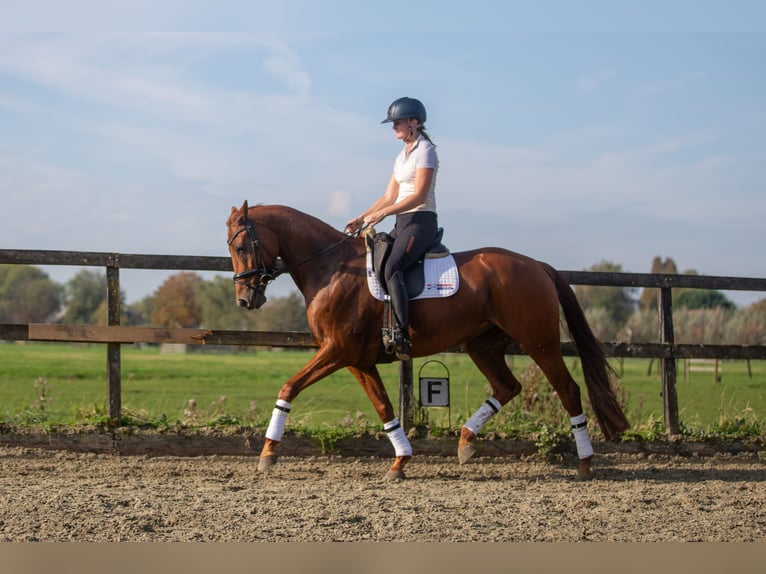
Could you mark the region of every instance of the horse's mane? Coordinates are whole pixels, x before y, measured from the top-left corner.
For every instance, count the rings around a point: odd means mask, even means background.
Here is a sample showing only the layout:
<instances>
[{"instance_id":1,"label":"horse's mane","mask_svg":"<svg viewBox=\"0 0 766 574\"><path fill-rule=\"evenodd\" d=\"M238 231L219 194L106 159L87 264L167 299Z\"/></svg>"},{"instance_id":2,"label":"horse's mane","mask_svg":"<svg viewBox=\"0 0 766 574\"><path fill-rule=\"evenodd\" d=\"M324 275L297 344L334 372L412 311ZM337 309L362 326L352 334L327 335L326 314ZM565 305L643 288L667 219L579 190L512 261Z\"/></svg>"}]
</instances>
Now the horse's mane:
<instances>
[{"instance_id":1,"label":"horse's mane","mask_svg":"<svg viewBox=\"0 0 766 574\"><path fill-rule=\"evenodd\" d=\"M323 235L334 236L342 236L343 233L317 217L289 206L278 204L257 204L250 207L254 214L253 219L260 219L261 216L266 220L278 219L282 221L286 220L301 228L305 228L309 227Z\"/></svg>"}]
</instances>

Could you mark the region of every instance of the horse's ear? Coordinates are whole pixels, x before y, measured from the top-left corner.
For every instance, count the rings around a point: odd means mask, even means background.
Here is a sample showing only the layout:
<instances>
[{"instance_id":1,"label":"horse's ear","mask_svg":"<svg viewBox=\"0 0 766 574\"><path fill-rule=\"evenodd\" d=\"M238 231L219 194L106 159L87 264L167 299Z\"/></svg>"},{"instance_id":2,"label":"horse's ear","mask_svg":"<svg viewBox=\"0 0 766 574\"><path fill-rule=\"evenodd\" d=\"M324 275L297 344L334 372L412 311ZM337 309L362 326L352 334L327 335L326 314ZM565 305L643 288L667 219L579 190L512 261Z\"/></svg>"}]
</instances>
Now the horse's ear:
<instances>
[{"instance_id":1,"label":"horse's ear","mask_svg":"<svg viewBox=\"0 0 766 574\"><path fill-rule=\"evenodd\" d=\"M238 222L243 222L247 214L249 209L247 200L245 200L241 208L238 209L232 205L231 212L229 219L229 223L235 220L235 216L240 216L237 218Z\"/></svg>"}]
</instances>

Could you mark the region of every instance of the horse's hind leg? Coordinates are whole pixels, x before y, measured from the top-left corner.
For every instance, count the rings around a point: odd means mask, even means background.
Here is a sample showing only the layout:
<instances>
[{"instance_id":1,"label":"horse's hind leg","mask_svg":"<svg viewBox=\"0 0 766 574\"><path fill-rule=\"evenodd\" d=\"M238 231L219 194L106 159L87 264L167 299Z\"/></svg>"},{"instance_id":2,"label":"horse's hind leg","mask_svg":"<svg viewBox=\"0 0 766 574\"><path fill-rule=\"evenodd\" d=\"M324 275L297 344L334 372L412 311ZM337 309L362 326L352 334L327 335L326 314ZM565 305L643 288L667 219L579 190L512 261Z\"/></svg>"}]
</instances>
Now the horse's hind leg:
<instances>
[{"instance_id":1,"label":"horse's hind leg","mask_svg":"<svg viewBox=\"0 0 766 574\"><path fill-rule=\"evenodd\" d=\"M521 385L512 373L505 361L505 350L509 341L505 335L498 328L486 333L466 343L464 349L489 382L494 393L469 419L462 427L458 448L458 459L460 464L466 463L475 453L474 443L480 430L489 419L499 412L500 408L521 392Z\"/></svg>"}]
</instances>

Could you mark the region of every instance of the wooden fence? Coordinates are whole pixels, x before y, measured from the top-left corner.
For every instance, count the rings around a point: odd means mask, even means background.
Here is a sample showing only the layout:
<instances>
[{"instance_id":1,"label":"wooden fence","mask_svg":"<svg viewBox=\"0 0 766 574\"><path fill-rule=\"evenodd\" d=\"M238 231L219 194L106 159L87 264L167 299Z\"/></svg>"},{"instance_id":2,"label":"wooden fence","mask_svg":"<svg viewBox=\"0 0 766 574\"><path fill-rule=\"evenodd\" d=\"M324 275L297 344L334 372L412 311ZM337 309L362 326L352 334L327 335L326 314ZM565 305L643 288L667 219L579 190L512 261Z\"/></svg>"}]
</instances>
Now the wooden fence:
<instances>
[{"instance_id":1,"label":"wooden fence","mask_svg":"<svg viewBox=\"0 0 766 574\"><path fill-rule=\"evenodd\" d=\"M106 344L107 353L107 400L109 417L116 422L121 421L121 345L131 343L169 343L291 347L315 347L311 334L300 332L259 332L195 329L178 329L120 326L120 269L138 269L233 272L229 257L154 255L39 250L0 250L0 264L89 266L106 268L107 325L11 324L0 325L0 340L91 342ZM672 311L672 288L696 288L726 290L766 291L766 278L571 271L560 271L572 285L658 288L658 303L660 343L604 343L609 357L637 357L659 359L661 363L665 426L668 433L677 434L679 429L678 404L676 385L678 359L766 359L766 346L708 345L675 344ZM412 361L400 362L399 417L405 427L410 427L414 411ZM563 343L563 353L568 356L578 355L573 343ZM517 346L509 345L507 354L523 354Z\"/></svg>"}]
</instances>

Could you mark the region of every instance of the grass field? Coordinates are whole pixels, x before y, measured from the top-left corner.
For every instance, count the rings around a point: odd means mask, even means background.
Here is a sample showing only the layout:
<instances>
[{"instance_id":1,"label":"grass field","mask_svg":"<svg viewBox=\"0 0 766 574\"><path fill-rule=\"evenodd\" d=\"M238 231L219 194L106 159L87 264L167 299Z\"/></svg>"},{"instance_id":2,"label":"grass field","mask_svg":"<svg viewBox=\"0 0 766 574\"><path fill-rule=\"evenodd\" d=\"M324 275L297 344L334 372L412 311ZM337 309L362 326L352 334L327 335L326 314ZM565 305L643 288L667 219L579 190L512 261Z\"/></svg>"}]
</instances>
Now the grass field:
<instances>
[{"instance_id":1,"label":"grass field","mask_svg":"<svg viewBox=\"0 0 766 574\"><path fill-rule=\"evenodd\" d=\"M190 425L231 424L266 426L280 386L307 361L311 351L253 351L234 353L192 352L184 354L161 354L157 347L122 346L122 403L125 416L137 424ZM75 345L36 343L0 343L0 421L15 425L48 424L80 424L104 419L106 410L106 354L104 345ZM716 383L711 372L694 372L686 383L682 362L678 362L678 390L680 417L685 431L694 434L737 432L744 427L757 434L763 432L766 410L766 366L763 361L752 361L750 375L745 361L722 361L722 380ZM349 372L341 371L305 390L295 401L289 425L310 429L331 426L379 427L379 422L367 398ZM419 374L425 377L450 377L450 408L426 409L429 427L456 428L487 398L488 384L465 355L446 354L413 361L417 402ZM550 394L550 388L530 366L525 356L512 358L514 371L524 384L526 390L484 429L519 434L543 421L549 426L565 428L567 419L558 399ZM612 364L621 375L616 387L635 432L654 432L662 428L663 414L659 368L656 361L650 375L648 359L627 359L621 364L615 359ZM398 399L398 364L380 365L380 370L394 406ZM573 358L567 360L585 396L585 387ZM432 363L419 370L426 361L436 359L444 365Z\"/></svg>"}]
</instances>

